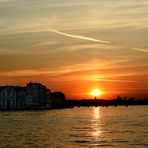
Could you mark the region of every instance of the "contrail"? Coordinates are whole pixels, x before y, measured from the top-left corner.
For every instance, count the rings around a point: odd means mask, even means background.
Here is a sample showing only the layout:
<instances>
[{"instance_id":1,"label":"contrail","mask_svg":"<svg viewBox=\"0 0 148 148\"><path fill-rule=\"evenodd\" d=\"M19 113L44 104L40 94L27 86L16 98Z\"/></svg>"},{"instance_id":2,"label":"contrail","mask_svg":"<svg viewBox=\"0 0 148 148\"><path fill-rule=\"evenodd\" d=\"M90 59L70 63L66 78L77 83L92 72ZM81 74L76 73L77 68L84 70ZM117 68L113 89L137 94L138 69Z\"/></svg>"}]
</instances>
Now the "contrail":
<instances>
[{"instance_id":1,"label":"contrail","mask_svg":"<svg viewBox=\"0 0 148 148\"><path fill-rule=\"evenodd\" d=\"M148 53L148 50L139 48L132 48L132 49L137 51L144 52Z\"/></svg>"},{"instance_id":2,"label":"contrail","mask_svg":"<svg viewBox=\"0 0 148 148\"><path fill-rule=\"evenodd\" d=\"M101 43L108 44L111 42L109 41L100 40L89 37L87 37L79 35L75 35L66 33L59 31L51 29L48 31L55 33L69 37L78 39L91 41Z\"/></svg>"}]
</instances>

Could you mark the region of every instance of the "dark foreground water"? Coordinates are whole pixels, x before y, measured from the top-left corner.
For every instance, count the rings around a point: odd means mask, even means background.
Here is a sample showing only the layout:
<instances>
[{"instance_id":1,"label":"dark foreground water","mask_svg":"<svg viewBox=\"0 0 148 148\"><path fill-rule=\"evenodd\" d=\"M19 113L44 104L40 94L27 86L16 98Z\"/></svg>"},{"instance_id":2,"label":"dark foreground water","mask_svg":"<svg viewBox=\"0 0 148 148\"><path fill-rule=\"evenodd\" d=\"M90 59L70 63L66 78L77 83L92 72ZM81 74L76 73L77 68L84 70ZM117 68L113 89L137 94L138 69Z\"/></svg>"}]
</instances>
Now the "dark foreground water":
<instances>
[{"instance_id":1,"label":"dark foreground water","mask_svg":"<svg viewBox=\"0 0 148 148\"><path fill-rule=\"evenodd\" d=\"M7 148L13 147L14 148L19 147L24 148L22 147L30 148L34 147L45 148L56 148L90 147L102 147L125 148L148 148L148 106L140 106L134 107L110 107L106 108L100 107L82 108L66 109L60 110L40 111L0 112L0 147Z\"/></svg>"}]
</instances>

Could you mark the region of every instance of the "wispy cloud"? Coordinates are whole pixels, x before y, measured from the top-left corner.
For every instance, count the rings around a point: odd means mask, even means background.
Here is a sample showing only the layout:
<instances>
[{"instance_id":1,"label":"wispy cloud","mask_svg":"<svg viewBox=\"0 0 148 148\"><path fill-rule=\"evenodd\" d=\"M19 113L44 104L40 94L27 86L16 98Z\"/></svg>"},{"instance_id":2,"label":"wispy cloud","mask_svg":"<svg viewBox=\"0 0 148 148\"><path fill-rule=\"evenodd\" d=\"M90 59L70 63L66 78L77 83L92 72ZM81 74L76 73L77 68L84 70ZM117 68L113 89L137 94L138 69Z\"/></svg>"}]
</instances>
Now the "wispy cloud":
<instances>
[{"instance_id":1,"label":"wispy cloud","mask_svg":"<svg viewBox=\"0 0 148 148\"><path fill-rule=\"evenodd\" d=\"M38 47L42 46L53 45L57 44L57 42L53 41L48 42L50 41L45 41L47 42L43 42L32 45L32 47Z\"/></svg>"},{"instance_id":2,"label":"wispy cloud","mask_svg":"<svg viewBox=\"0 0 148 148\"><path fill-rule=\"evenodd\" d=\"M111 52L114 50L116 50L120 47L112 45L110 44L111 45L103 44L92 43L88 44L86 43L84 44L76 44L67 46L61 47L55 49L51 49L47 51L50 53L53 52L55 53L56 52L71 52L86 50L103 50L101 51L105 50L103 51L107 50Z\"/></svg>"},{"instance_id":3,"label":"wispy cloud","mask_svg":"<svg viewBox=\"0 0 148 148\"><path fill-rule=\"evenodd\" d=\"M137 51L144 52L148 53L148 50L147 49L137 48L132 48L132 49Z\"/></svg>"},{"instance_id":4,"label":"wispy cloud","mask_svg":"<svg viewBox=\"0 0 148 148\"><path fill-rule=\"evenodd\" d=\"M89 78L93 80L96 80L104 78L120 77L131 76L135 75L148 74L148 72L141 72L135 73L137 72L119 73L112 73L114 74L109 73L101 75L101 70L106 70L106 69L110 70L112 68L116 68L119 66L116 64L120 64L129 61L124 59L119 59L117 60L110 60L106 61L102 60L91 60L87 62L81 63L71 64L66 66L66 65L61 66L54 68L49 68L31 69L18 70L8 71L0 71L0 77L14 77L19 76L17 77L28 76L38 76L42 75L47 76L55 76L71 75L79 73L91 73L98 72L98 70L100 70L100 74L98 75L87 75L87 78Z\"/></svg>"},{"instance_id":5,"label":"wispy cloud","mask_svg":"<svg viewBox=\"0 0 148 148\"><path fill-rule=\"evenodd\" d=\"M13 78L17 77L17 78L21 77L25 78L30 77L42 77L44 79L48 78L49 80L51 76L52 80L52 81L56 81L60 79L58 78L62 78L62 81L76 81L83 80L87 81L102 82L108 82L125 83L139 83L139 81L135 80L128 80L122 79L126 76L132 76L143 75L143 73L136 73L118 74L106 75L101 74L97 76L92 75L88 74L90 75L85 74L77 75L79 73L74 73L72 72L76 72L71 69L66 68L62 70L50 70L46 69L34 70L35 69L29 70L18 70L10 72L0 72L1 79L2 78ZM114 78L116 77L121 77L118 79Z\"/></svg>"},{"instance_id":6,"label":"wispy cloud","mask_svg":"<svg viewBox=\"0 0 148 148\"><path fill-rule=\"evenodd\" d=\"M105 44L109 44L111 42L109 41L101 40L89 37L79 35L75 35L66 33L56 30L50 29L49 31L57 34L62 35L73 38L84 40L96 42Z\"/></svg>"},{"instance_id":7,"label":"wispy cloud","mask_svg":"<svg viewBox=\"0 0 148 148\"><path fill-rule=\"evenodd\" d=\"M105 79L102 78L98 79L89 79L87 80L96 81L109 82L115 82L128 83L139 83L139 81L126 80L114 79Z\"/></svg>"}]
</instances>

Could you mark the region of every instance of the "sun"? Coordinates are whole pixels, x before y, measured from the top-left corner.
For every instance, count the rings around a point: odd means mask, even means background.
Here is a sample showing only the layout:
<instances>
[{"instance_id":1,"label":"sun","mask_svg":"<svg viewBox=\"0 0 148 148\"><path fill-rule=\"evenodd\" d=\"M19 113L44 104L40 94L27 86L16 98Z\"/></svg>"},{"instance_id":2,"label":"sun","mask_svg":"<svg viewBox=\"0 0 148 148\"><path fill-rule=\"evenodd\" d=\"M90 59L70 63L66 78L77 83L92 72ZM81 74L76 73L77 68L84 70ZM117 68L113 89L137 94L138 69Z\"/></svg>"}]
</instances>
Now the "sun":
<instances>
[{"instance_id":1,"label":"sun","mask_svg":"<svg viewBox=\"0 0 148 148\"><path fill-rule=\"evenodd\" d=\"M91 95L93 95L95 97L102 95L102 91L97 89L95 89L91 91Z\"/></svg>"}]
</instances>

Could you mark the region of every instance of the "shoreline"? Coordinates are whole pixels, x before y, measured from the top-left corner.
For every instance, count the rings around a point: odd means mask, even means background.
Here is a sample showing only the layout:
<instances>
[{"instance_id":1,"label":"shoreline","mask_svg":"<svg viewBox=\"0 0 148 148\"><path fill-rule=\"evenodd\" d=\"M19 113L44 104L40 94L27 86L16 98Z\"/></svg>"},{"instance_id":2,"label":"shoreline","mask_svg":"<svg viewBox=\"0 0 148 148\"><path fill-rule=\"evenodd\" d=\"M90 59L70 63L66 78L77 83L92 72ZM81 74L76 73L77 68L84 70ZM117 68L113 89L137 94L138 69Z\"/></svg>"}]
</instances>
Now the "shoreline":
<instances>
[{"instance_id":1,"label":"shoreline","mask_svg":"<svg viewBox=\"0 0 148 148\"><path fill-rule=\"evenodd\" d=\"M33 108L19 109L0 109L0 112L9 112L22 111L22 112L25 111L44 111L55 110L68 109L78 108L82 107L80 108L84 107L82 108L86 107L84 108L95 107L107 107L105 108L110 107L116 107L114 108L121 107L126 107L127 108L128 107L135 106L139 107L137 106L148 106L148 104L144 104L146 105L142 104L144 105L138 104L134 105L127 105L129 106L123 105L116 105L118 106L112 105L108 105L102 106L104 105L100 105L94 106L96 105L84 106L78 106L66 107L52 108Z\"/></svg>"}]
</instances>

